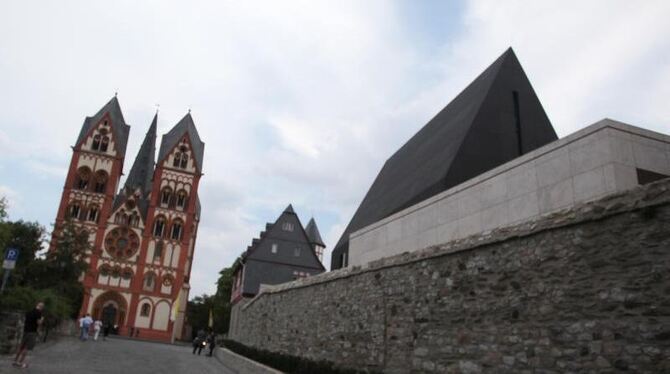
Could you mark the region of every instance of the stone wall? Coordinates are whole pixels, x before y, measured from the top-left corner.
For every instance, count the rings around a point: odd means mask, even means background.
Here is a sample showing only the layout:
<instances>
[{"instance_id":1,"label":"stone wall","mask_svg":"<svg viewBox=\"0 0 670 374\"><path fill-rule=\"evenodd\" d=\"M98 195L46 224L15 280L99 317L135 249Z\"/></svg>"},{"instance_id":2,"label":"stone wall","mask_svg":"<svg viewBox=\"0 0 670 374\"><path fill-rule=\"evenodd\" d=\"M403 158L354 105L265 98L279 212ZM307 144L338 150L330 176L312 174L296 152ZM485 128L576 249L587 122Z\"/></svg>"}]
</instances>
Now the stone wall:
<instances>
[{"instance_id":1,"label":"stone wall","mask_svg":"<svg viewBox=\"0 0 670 374\"><path fill-rule=\"evenodd\" d=\"M4 354L13 353L16 349L22 337L24 321L24 314L19 312L2 311L0 314L0 354Z\"/></svg>"},{"instance_id":2,"label":"stone wall","mask_svg":"<svg viewBox=\"0 0 670 374\"><path fill-rule=\"evenodd\" d=\"M662 181L521 224L418 251L376 261L363 268L353 267L266 289L240 310L232 338L250 346L318 360L329 360L346 367L367 368L392 373L421 372L598 372L618 369L636 372L670 372L670 179Z\"/></svg>"}]
</instances>

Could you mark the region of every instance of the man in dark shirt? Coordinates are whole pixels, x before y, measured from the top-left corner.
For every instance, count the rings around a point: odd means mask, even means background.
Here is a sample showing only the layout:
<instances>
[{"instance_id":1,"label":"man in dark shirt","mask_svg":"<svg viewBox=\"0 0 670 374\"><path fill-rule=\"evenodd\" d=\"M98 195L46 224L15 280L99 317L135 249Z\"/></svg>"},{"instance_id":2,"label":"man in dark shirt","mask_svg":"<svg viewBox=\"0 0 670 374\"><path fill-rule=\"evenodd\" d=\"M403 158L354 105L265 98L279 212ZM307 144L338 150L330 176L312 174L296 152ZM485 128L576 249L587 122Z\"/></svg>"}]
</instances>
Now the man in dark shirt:
<instances>
[{"instance_id":1,"label":"man in dark shirt","mask_svg":"<svg viewBox=\"0 0 670 374\"><path fill-rule=\"evenodd\" d=\"M40 301L36 305L34 309L26 313L25 320L23 337L16 356L13 365L24 368L28 366L25 361L28 351L32 350L36 343L38 326L42 323L43 319L42 312L44 305L44 303Z\"/></svg>"}]
</instances>

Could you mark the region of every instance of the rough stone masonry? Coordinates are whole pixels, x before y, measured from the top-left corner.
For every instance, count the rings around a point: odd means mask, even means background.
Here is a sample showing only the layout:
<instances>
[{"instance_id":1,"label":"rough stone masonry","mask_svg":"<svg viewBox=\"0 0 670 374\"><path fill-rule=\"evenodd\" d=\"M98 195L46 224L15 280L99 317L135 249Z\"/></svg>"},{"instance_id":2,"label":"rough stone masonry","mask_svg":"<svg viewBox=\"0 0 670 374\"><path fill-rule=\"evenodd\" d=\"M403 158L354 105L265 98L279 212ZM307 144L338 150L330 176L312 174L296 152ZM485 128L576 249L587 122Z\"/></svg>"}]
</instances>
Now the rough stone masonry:
<instances>
[{"instance_id":1,"label":"rough stone masonry","mask_svg":"<svg viewBox=\"0 0 670 374\"><path fill-rule=\"evenodd\" d=\"M516 373L593 372L670 372L670 178L507 228L503 228L442 245L377 261L363 268L353 267L269 288L240 309L233 338L247 345L317 360L330 360L343 367L364 368L392 373L425 372L447 373L512 372Z\"/></svg>"}]
</instances>

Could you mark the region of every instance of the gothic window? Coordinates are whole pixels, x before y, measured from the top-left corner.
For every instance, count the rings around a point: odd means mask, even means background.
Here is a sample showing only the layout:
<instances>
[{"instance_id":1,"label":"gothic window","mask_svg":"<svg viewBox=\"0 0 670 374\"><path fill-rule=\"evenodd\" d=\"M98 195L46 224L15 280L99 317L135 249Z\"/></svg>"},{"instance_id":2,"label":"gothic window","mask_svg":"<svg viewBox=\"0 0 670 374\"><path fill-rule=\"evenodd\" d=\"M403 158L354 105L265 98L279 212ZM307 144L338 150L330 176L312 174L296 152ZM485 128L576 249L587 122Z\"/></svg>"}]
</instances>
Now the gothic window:
<instances>
[{"instance_id":1,"label":"gothic window","mask_svg":"<svg viewBox=\"0 0 670 374\"><path fill-rule=\"evenodd\" d=\"M71 204L69 210L69 214L70 218L75 219L79 219L81 211L81 207L79 203L77 202L75 202Z\"/></svg>"},{"instance_id":2,"label":"gothic window","mask_svg":"<svg viewBox=\"0 0 670 374\"><path fill-rule=\"evenodd\" d=\"M142 305L140 313L141 316L146 317L150 316L151 309L151 305L148 303L146 302L142 304Z\"/></svg>"},{"instance_id":3,"label":"gothic window","mask_svg":"<svg viewBox=\"0 0 670 374\"><path fill-rule=\"evenodd\" d=\"M173 222L171 229L171 239L176 240L180 240L182 235L183 225L181 220L178 219Z\"/></svg>"},{"instance_id":4,"label":"gothic window","mask_svg":"<svg viewBox=\"0 0 670 374\"><path fill-rule=\"evenodd\" d=\"M132 230L126 227L117 227L108 233L104 242L108 254L117 259L126 259L134 255L139 248L140 240L137 234Z\"/></svg>"},{"instance_id":5,"label":"gothic window","mask_svg":"<svg viewBox=\"0 0 670 374\"><path fill-rule=\"evenodd\" d=\"M161 241L157 241L155 246L154 253L154 260L159 260L161 257L162 256L164 243Z\"/></svg>"},{"instance_id":6,"label":"gothic window","mask_svg":"<svg viewBox=\"0 0 670 374\"><path fill-rule=\"evenodd\" d=\"M170 187L166 187L162 189L161 198L161 206L167 207L170 205L172 198L172 191Z\"/></svg>"},{"instance_id":7,"label":"gothic window","mask_svg":"<svg viewBox=\"0 0 670 374\"><path fill-rule=\"evenodd\" d=\"M186 206L187 198L187 194L185 190L180 190L177 195L177 200L176 204L178 208L184 209Z\"/></svg>"},{"instance_id":8,"label":"gothic window","mask_svg":"<svg viewBox=\"0 0 670 374\"><path fill-rule=\"evenodd\" d=\"M98 134L96 134L93 138L92 146L92 150L96 151L100 150L102 136Z\"/></svg>"},{"instance_id":9,"label":"gothic window","mask_svg":"<svg viewBox=\"0 0 670 374\"><path fill-rule=\"evenodd\" d=\"M187 168L188 160L189 157L188 156L186 153L182 153L181 162L179 166L183 169L185 169Z\"/></svg>"},{"instance_id":10,"label":"gothic window","mask_svg":"<svg viewBox=\"0 0 670 374\"><path fill-rule=\"evenodd\" d=\"M75 188L82 190L86 190L89 184L90 176L91 172L89 168L85 167L80 167L77 172L77 176L75 186Z\"/></svg>"},{"instance_id":11,"label":"gothic window","mask_svg":"<svg viewBox=\"0 0 670 374\"><path fill-rule=\"evenodd\" d=\"M152 273L148 273L144 275L143 287L145 291L154 291L155 287L155 275Z\"/></svg>"},{"instance_id":12,"label":"gothic window","mask_svg":"<svg viewBox=\"0 0 670 374\"><path fill-rule=\"evenodd\" d=\"M109 265L105 265L107 264L103 265L102 265L99 270L99 274L102 276L109 276L111 271Z\"/></svg>"},{"instance_id":13,"label":"gothic window","mask_svg":"<svg viewBox=\"0 0 670 374\"><path fill-rule=\"evenodd\" d=\"M129 221L129 225L133 227L137 227L139 224L139 215L135 212L133 212L131 216L130 214Z\"/></svg>"},{"instance_id":14,"label":"gothic window","mask_svg":"<svg viewBox=\"0 0 670 374\"><path fill-rule=\"evenodd\" d=\"M109 144L110 138L107 136L103 136L101 140L100 147L100 151L103 152L107 152Z\"/></svg>"},{"instance_id":15,"label":"gothic window","mask_svg":"<svg viewBox=\"0 0 670 374\"><path fill-rule=\"evenodd\" d=\"M121 275L121 269L117 266L116 266L111 270L111 274L110 274L112 278L119 278Z\"/></svg>"},{"instance_id":16,"label":"gothic window","mask_svg":"<svg viewBox=\"0 0 670 374\"><path fill-rule=\"evenodd\" d=\"M91 222L96 222L98 221L98 217L99 211L97 206L91 206L88 211L87 220Z\"/></svg>"},{"instance_id":17,"label":"gothic window","mask_svg":"<svg viewBox=\"0 0 670 374\"><path fill-rule=\"evenodd\" d=\"M181 163L182 153L180 152L176 152L174 157L173 164L174 167L180 167Z\"/></svg>"},{"instance_id":18,"label":"gothic window","mask_svg":"<svg viewBox=\"0 0 670 374\"><path fill-rule=\"evenodd\" d=\"M157 217L155 220L154 224L153 233L155 237L163 237L165 229L166 222L164 218L162 217Z\"/></svg>"},{"instance_id":19,"label":"gothic window","mask_svg":"<svg viewBox=\"0 0 670 374\"><path fill-rule=\"evenodd\" d=\"M108 178L107 177L107 173L101 170L96 172L95 185L95 189L94 189L96 193L104 193L105 191L106 183Z\"/></svg>"}]
</instances>

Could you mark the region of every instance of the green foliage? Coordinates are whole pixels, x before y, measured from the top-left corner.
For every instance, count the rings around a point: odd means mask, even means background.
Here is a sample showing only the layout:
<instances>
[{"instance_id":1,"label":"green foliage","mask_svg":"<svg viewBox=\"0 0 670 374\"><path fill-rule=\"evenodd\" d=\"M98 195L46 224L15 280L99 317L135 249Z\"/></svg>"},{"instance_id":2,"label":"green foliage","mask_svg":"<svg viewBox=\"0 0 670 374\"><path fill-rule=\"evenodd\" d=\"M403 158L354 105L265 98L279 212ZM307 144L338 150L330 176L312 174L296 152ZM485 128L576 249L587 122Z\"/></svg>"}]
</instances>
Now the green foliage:
<instances>
[{"instance_id":1,"label":"green foliage","mask_svg":"<svg viewBox=\"0 0 670 374\"><path fill-rule=\"evenodd\" d=\"M230 350L241 355L268 366L286 373L308 373L331 374L350 374L377 373L374 371L362 370L338 368L332 362L326 361L314 361L299 357L249 347L232 340L223 340L223 345Z\"/></svg>"},{"instance_id":2,"label":"green foliage","mask_svg":"<svg viewBox=\"0 0 670 374\"><path fill-rule=\"evenodd\" d=\"M213 330L217 333L227 333L229 328L230 310L231 310L230 297L232 289L233 275L231 266L220 271L220 276L217 282L217 292L213 295L204 294L200 296L196 296L192 300L188 302L187 315L188 321L195 331L201 330L207 330L209 321L209 314L211 309L213 318Z\"/></svg>"},{"instance_id":3,"label":"green foliage","mask_svg":"<svg viewBox=\"0 0 670 374\"><path fill-rule=\"evenodd\" d=\"M5 310L15 310L26 311L32 309L39 300L45 303L45 314L59 319L69 318L77 310L73 310L73 306L70 301L66 298L57 294L53 289L47 289L37 290L30 287L12 287L5 292L0 300L0 309Z\"/></svg>"}]
</instances>

